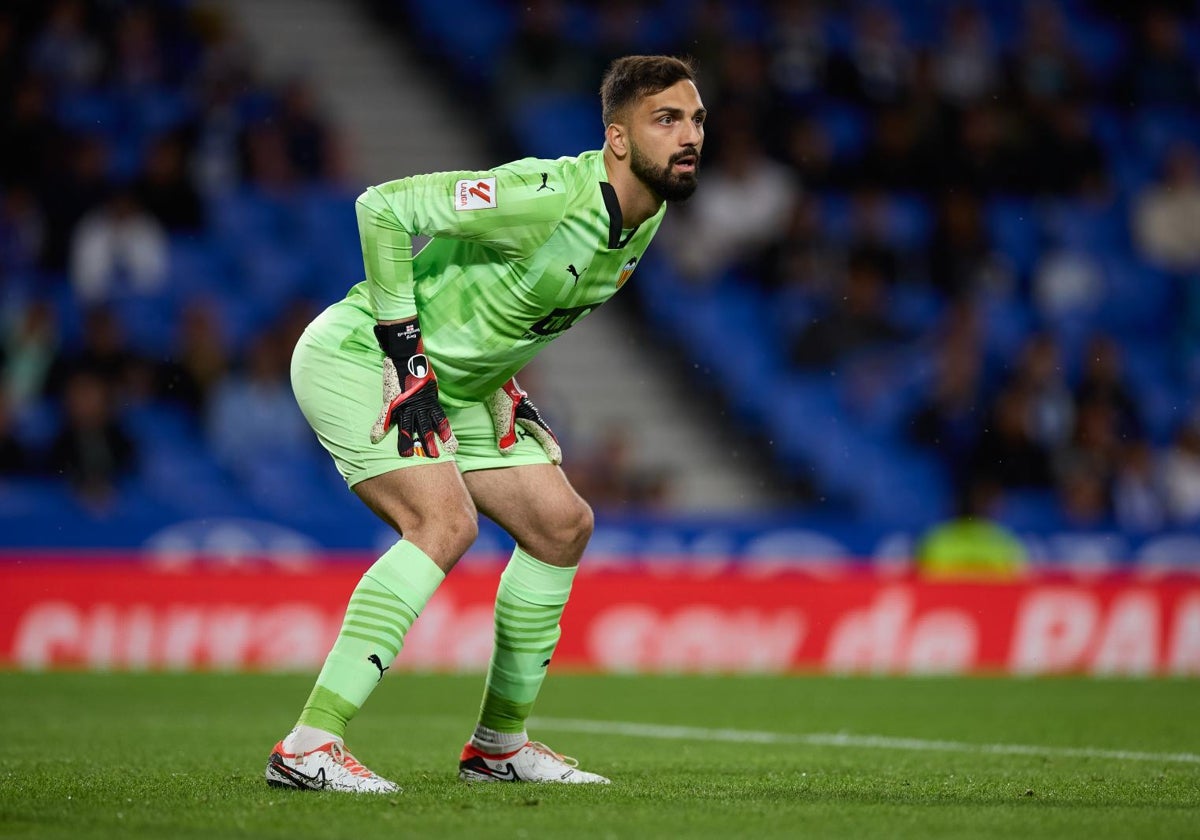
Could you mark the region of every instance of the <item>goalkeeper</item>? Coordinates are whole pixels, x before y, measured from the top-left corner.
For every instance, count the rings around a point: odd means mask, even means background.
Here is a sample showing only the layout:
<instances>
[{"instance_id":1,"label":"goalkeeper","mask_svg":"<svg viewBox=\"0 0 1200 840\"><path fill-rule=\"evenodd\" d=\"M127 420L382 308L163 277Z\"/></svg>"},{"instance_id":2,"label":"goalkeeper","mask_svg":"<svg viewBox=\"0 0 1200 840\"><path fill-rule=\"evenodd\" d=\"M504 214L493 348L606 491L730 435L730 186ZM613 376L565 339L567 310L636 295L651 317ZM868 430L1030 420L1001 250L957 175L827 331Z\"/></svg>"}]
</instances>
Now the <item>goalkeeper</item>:
<instances>
[{"instance_id":1,"label":"goalkeeper","mask_svg":"<svg viewBox=\"0 0 1200 840\"><path fill-rule=\"evenodd\" d=\"M476 538L480 511L513 536L516 546L499 582L494 614L495 640L476 728L459 756L459 777L467 781L608 782L528 737L525 727L559 638L559 622L592 527L592 512L563 476L558 440L513 376L547 344L614 294L634 270L662 221L666 202L685 200L695 189L706 118L690 63L667 56L630 56L613 61L601 83L604 148L554 160L524 159L488 170L420 175L369 188L356 202L366 279L313 320L298 343L292 361L292 384L302 410L354 493L402 537L365 572L350 598L342 627L293 730L275 746L265 771L269 784L296 788L388 793L399 788L357 762L343 744L344 731L401 649L406 632L446 575ZM429 245L413 256L412 236L430 235Z\"/></svg>"}]
</instances>

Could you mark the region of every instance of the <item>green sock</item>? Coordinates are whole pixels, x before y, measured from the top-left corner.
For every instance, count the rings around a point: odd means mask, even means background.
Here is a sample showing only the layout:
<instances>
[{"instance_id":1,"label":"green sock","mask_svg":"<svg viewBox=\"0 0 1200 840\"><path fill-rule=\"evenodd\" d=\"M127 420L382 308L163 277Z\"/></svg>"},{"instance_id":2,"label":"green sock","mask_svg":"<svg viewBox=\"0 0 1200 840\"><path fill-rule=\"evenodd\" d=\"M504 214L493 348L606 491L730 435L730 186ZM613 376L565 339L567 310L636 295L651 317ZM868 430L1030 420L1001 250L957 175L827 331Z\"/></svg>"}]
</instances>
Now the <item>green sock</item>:
<instances>
[{"instance_id":1,"label":"green sock","mask_svg":"<svg viewBox=\"0 0 1200 840\"><path fill-rule=\"evenodd\" d=\"M568 598L577 567L557 567L541 562L517 547L501 577L495 604L495 639L480 715L479 724L500 733L518 733L523 732L560 635L559 621Z\"/></svg>"},{"instance_id":2,"label":"green sock","mask_svg":"<svg viewBox=\"0 0 1200 840\"><path fill-rule=\"evenodd\" d=\"M298 724L312 726L343 738L348 721L356 714L401 649L405 635L431 596L444 579L445 574L424 552L409 542L401 540L384 553L366 572L351 595L342 627L300 716Z\"/></svg>"}]
</instances>

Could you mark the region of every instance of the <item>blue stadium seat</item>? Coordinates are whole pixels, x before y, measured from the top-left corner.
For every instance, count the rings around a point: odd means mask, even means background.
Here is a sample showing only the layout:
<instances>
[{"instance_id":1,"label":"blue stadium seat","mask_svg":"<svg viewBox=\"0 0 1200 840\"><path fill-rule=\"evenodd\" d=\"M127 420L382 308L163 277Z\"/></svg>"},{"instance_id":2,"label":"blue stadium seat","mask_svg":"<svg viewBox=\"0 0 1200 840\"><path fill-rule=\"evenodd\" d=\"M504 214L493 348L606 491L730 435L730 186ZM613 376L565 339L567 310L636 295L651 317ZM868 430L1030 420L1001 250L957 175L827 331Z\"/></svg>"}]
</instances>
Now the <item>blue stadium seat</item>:
<instances>
[{"instance_id":1,"label":"blue stadium seat","mask_svg":"<svg viewBox=\"0 0 1200 840\"><path fill-rule=\"evenodd\" d=\"M1018 198L997 198L988 202L985 209L985 223L994 246L1010 260L1021 278L1028 278L1036 263L1042 243L1038 217L1033 202Z\"/></svg>"},{"instance_id":2,"label":"blue stadium seat","mask_svg":"<svg viewBox=\"0 0 1200 840\"><path fill-rule=\"evenodd\" d=\"M1049 240L1055 244L1099 256L1130 253L1132 248L1129 235L1128 210L1121 202L1114 201L1108 204L1067 199L1050 202L1042 212L1044 227Z\"/></svg>"},{"instance_id":3,"label":"blue stadium seat","mask_svg":"<svg viewBox=\"0 0 1200 840\"><path fill-rule=\"evenodd\" d=\"M1131 130L1138 154L1146 161L1159 162L1163 160L1172 146L1181 141L1200 146L1200 107L1187 109L1176 107L1148 107L1137 111L1131 122Z\"/></svg>"},{"instance_id":4,"label":"blue stadium seat","mask_svg":"<svg viewBox=\"0 0 1200 840\"><path fill-rule=\"evenodd\" d=\"M253 188L243 188L208 197L207 215L216 243L236 249L243 245L251 246L262 241L273 241L283 238L286 232L284 207L281 201Z\"/></svg>"},{"instance_id":5,"label":"blue stadium seat","mask_svg":"<svg viewBox=\"0 0 1200 840\"><path fill-rule=\"evenodd\" d=\"M67 92L59 95L54 105L54 113L59 124L68 129L85 134L98 134L111 140L119 136L127 130L127 114L118 97L103 88L98 90Z\"/></svg>"},{"instance_id":6,"label":"blue stadium seat","mask_svg":"<svg viewBox=\"0 0 1200 840\"><path fill-rule=\"evenodd\" d=\"M517 106L510 122L520 148L529 156L553 159L561 156L599 147L603 141L603 127L599 118L597 104L591 96L554 94L531 97Z\"/></svg>"},{"instance_id":7,"label":"blue stadium seat","mask_svg":"<svg viewBox=\"0 0 1200 840\"><path fill-rule=\"evenodd\" d=\"M834 100L825 100L811 108L810 115L821 124L828 137L835 160L844 161L857 159L863 152L867 144L869 129L869 119L862 109L852 104Z\"/></svg>"},{"instance_id":8,"label":"blue stadium seat","mask_svg":"<svg viewBox=\"0 0 1200 840\"><path fill-rule=\"evenodd\" d=\"M218 289L235 287L230 274L232 270L221 251L204 236L178 235L171 237L169 242L168 295L177 302L212 294Z\"/></svg>"},{"instance_id":9,"label":"blue stadium seat","mask_svg":"<svg viewBox=\"0 0 1200 840\"><path fill-rule=\"evenodd\" d=\"M1171 276L1132 257L1122 258L1113 257L1105 261L1107 294L1097 322L1101 328L1118 335L1160 336L1164 325L1172 322L1171 313L1177 300L1176 288Z\"/></svg>"},{"instance_id":10,"label":"blue stadium seat","mask_svg":"<svg viewBox=\"0 0 1200 840\"><path fill-rule=\"evenodd\" d=\"M404 3L405 10L411 14L423 36L441 47L440 51L453 62L458 71L470 78L480 80L489 79L494 70L504 48L510 41L516 24L516 10L512 6L490 0L461 0L454 3Z\"/></svg>"}]
</instances>

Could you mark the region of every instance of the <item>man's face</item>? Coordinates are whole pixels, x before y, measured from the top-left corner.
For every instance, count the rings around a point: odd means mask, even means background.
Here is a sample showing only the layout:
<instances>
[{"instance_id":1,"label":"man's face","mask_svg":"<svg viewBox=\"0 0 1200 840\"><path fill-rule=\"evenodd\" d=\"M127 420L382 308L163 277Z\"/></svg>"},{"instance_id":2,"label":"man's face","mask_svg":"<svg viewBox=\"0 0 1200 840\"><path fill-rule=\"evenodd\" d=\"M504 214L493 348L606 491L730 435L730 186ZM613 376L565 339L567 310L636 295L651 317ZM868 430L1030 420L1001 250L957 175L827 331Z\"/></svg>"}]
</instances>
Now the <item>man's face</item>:
<instances>
[{"instance_id":1,"label":"man's face","mask_svg":"<svg viewBox=\"0 0 1200 840\"><path fill-rule=\"evenodd\" d=\"M695 85L691 81L683 80L665 90L645 98L634 107L629 123L630 168L633 174L657 196L667 201L685 201L697 187L697 176L704 136L704 122L706 113Z\"/></svg>"}]
</instances>

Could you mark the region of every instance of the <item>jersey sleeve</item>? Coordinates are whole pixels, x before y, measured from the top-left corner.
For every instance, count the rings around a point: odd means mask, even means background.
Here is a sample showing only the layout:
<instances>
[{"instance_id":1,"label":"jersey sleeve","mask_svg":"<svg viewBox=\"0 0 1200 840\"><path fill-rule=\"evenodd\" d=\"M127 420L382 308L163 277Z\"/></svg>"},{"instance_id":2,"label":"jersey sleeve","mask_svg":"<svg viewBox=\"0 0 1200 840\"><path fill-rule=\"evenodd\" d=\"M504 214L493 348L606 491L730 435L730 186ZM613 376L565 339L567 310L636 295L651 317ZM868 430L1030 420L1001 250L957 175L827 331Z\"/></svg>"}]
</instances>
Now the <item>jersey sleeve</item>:
<instances>
[{"instance_id":1,"label":"jersey sleeve","mask_svg":"<svg viewBox=\"0 0 1200 840\"><path fill-rule=\"evenodd\" d=\"M470 240L494 250L508 259L521 259L533 253L548 239L565 213L566 191L560 182L556 190L549 178L555 163L548 161L524 161L487 171L466 171L426 174L396 180L368 188L355 203L366 278L372 306L377 320L402 320L418 314L413 286L412 237L416 235Z\"/></svg>"}]
</instances>

